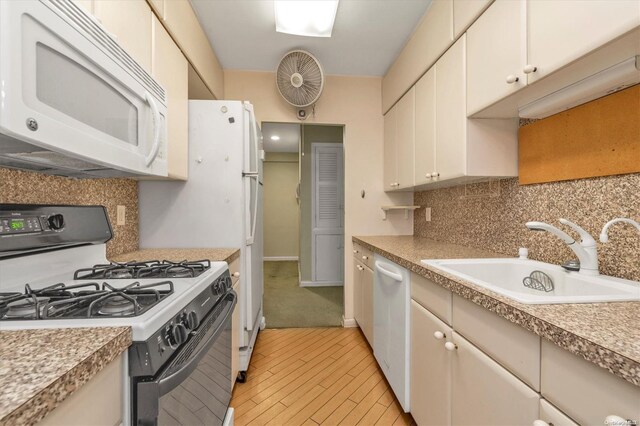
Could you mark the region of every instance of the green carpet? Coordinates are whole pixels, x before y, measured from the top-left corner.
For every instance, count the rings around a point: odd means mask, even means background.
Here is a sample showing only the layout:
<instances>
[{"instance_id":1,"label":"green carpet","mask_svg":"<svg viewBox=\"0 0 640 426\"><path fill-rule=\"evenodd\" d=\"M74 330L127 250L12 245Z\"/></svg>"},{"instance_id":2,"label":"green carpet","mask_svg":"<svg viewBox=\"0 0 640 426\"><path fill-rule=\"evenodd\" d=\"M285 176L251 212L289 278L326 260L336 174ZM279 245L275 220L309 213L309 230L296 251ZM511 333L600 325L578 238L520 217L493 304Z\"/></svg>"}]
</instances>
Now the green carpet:
<instances>
[{"instance_id":1,"label":"green carpet","mask_svg":"<svg viewBox=\"0 0 640 426\"><path fill-rule=\"evenodd\" d=\"M284 262L264 262L264 303L263 307L267 328L316 327L329 327L340 326L343 312L343 287L300 287L298 276L298 263L294 261Z\"/></svg>"}]
</instances>

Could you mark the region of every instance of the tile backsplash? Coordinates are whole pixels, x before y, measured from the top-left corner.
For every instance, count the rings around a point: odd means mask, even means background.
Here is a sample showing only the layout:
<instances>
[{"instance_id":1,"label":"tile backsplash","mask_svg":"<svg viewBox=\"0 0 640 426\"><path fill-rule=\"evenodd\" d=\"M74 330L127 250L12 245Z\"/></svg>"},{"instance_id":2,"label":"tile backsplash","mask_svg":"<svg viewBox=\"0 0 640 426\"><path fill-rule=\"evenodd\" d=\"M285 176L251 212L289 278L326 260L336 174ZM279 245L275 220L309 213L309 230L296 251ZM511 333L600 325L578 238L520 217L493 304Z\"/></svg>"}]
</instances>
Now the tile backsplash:
<instances>
[{"instance_id":1,"label":"tile backsplash","mask_svg":"<svg viewBox=\"0 0 640 426\"><path fill-rule=\"evenodd\" d=\"M107 255L112 256L137 250L139 245L138 222L138 198L137 181L128 179L96 179L80 180L0 168L0 203L49 204L84 205L101 205L106 206L115 237L107 244ZM116 226L116 213L118 204L126 207L125 225Z\"/></svg>"},{"instance_id":2,"label":"tile backsplash","mask_svg":"<svg viewBox=\"0 0 640 426\"><path fill-rule=\"evenodd\" d=\"M421 206L414 214L414 235L441 241L481 248L516 257L519 247L528 247L530 258L558 264L575 257L572 251L556 237L548 233L529 231L524 224L528 221L541 221L550 223L577 238L574 232L560 224L557 219L564 217L577 223L591 233L597 241L604 223L616 217L628 217L640 221L640 174L625 175L521 186L515 178L455 187L418 192L414 193L414 204ZM632 225L614 224L609 231L610 241L606 244L598 243L601 273L608 275L640 281L640 234ZM431 222L425 221L424 207L431 207Z\"/></svg>"}]
</instances>

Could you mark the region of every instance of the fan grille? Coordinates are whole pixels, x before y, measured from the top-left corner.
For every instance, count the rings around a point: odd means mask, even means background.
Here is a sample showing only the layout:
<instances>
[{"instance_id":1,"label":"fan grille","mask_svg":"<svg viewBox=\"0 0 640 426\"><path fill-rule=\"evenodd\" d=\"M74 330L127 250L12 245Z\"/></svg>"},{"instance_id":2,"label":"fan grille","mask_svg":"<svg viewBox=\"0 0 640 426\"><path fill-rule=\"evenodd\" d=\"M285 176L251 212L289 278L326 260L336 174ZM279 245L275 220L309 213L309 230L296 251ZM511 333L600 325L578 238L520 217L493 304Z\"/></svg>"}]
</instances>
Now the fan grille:
<instances>
[{"instance_id":1,"label":"fan grille","mask_svg":"<svg viewBox=\"0 0 640 426\"><path fill-rule=\"evenodd\" d=\"M315 103L322 93L324 80L322 68L316 58L308 52L299 50L295 50L286 54L280 62L276 75L276 81L279 92L288 103L297 107L306 107ZM300 78L302 81L300 85Z\"/></svg>"}]
</instances>

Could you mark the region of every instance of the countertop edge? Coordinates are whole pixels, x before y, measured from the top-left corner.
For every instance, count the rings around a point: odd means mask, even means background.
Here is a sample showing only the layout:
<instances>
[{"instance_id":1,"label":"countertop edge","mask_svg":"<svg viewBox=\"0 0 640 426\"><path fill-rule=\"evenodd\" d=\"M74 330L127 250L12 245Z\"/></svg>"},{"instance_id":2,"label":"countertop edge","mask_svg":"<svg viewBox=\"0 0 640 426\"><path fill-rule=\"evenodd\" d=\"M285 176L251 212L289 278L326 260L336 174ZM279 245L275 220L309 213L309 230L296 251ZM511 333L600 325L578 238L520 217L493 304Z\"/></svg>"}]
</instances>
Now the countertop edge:
<instances>
[{"instance_id":1,"label":"countertop edge","mask_svg":"<svg viewBox=\"0 0 640 426\"><path fill-rule=\"evenodd\" d=\"M428 268L371 244L355 236L351 240L372 251L428 279L462 297L496 314L505 319L526 329L564 349L586 360L635 385L640 387L640 363L592 341L546 321L505 302L494 298L489 294L476 290L472 284L460 279L447 276L433 269Z\"/></svg>"},{"instance_id":2,"label":"countertop edge","mask_svg":"<svg viewBox=\"0 0 640 426\"><path fill-rule=\"evenodd\" d=\"M131 328L127 328L107 342L103 346L74 366L33 396L4 417L0 419L0 425L33 425L39 422L48 414L54 410L66 399L88 382L97 374L124 352L132 343Z\"/></svg>"},{"instance_id":3,"label":"countertop edge","mask_svg":"<svg viewBox=\"0 0 640 426\"><path fill-rule=\"evenodd\" d=\"M229 264L240 257L241 252L239 248L187 248L183 249L179 248L163 248L159 249L149 248L148 249L142 248L137 250L110 256L108 256L110 261L119 261L121 262L131 260L145 260L143 259L137 259L137 255L141 253L158 251L169 252L175 252L204 251L211 250L228 251L232 253L224 257L217 257L214 259L207 259L211 261L223 261ZM195 259L187 259L190 260L197 260Z\"/></svg>"}]
</instances>

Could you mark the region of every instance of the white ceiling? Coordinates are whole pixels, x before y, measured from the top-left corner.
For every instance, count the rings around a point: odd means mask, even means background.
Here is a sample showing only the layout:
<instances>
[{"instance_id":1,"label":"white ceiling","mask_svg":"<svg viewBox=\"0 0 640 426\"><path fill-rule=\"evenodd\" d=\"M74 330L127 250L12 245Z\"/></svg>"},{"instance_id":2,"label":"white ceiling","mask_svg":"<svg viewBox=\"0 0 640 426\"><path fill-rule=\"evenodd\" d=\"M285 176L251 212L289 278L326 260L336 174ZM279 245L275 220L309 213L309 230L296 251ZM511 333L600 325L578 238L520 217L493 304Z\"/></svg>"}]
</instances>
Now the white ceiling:
<instances>
[{"instance_id":1,"label":"white ceiling","mask_svg":"<svg viewBox=\"0 0 640 426\"><path fill-rule=\"evenodd\" d=\"M275 32L274 4L272 0L190 0L223 68L230 69L274 71L283 55L293 49L309 50L321 63L327 75L358 75L383 76L401 50L432 0L340 0L331 38L322 38L298 36Z\"/></svg>"},{"instance_id":2,"label":"white ceiling","mask_svg":"<svg viewBox=\"0 0 640 426\"><path fill-rule=\"evenodd\" d=\"M263 123L261 128L263 137L264 150L267 152L290 152L297 153L299 150L300 126L299 124L276 123L272 123ZM272 141L270 137L275 135L281 139L277 141Z\"/></svg>"}]
</instances>

